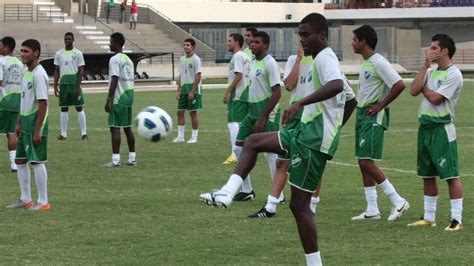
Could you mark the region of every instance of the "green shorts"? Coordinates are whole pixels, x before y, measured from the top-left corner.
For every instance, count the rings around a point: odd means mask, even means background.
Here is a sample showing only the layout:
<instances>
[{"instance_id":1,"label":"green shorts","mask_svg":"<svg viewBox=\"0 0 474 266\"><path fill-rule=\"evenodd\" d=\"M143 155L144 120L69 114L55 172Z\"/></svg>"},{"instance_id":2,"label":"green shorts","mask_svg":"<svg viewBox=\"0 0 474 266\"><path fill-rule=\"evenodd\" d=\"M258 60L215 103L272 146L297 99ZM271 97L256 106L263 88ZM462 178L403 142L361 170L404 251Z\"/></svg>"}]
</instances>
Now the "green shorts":
<instances>
[{"instance_id":1,"label":"green shorts","mask_svg":"<svg viewBox=\"0 0 474 266\"><path fill-rule=\"evenodd\" d=\"M188 94L180 94L180 99L179 97L178 103L177 110L181 110L194 111L201 109L202 109L202 96L199 94L195 94L193 100L188 100Z\"/></svg>"},{"instance_id":2,"label":"green shorts","mask_svg":"<svg viewBox=\"0 0 474 266\"><path fill-rule=\"evenodd\" d=\"M281 149L286 152L286 156L282 155L282 157L286 157L290 159L289 177L288 181L290 185L306 192L313 193L316 189L321 180L327 162L330 158L330 156L319 151L300 144L297 142L299 131L297 130L289 130L283 129L278 132L279 141Z\"/></svg>"},{"instance_id":3,"label":"green shorts","mask_svg":"<svg viewBox=\"0 0 474 266\"><path fill-rule=\"evenodd\" d=\"M357 110L355 130L355 156L359 159L373 159L377 160L382 158L382 154L384 138L384 133L388 125L388 111L380 111L377 115L371 116L365 114L365 108L359 108L358 106Z\"/></svg>"},{"instance_id":4,"label":"green shorts","mask_svg":"<svg viewBox=\"0 0 474 266\"><path fill-rule=\"evenodd\" d=\"M242 120L242 121L239 125L239 132L238 132L236 140L239 141L245 141L245 139L254 133L255 122L256 123L258 119L253 118L248 115ZM267 120L263 127L261 132L269 132L278 131L279 127L280 113L279 111L272 120Z\"/></svg>"},{"instance_id":5,"label":"green shorts","mask_svg":"<svg viewBox=\"0 0 474 266\"><path fill-rule=\"evenodd\" d=\"M459 177L459 168L455 126L452 123L444 125L420 125L418 132L417 172L420 177L427 178L432 178L436 176L446 180Z\"/></svg>"},{"instance_id":6,"label":"green shorts","mask_svg":"<svg viewBox=\"0 0 474 266\"><path fill-rule=\"evenodd\" d=\"M59 94L59 106L62 107L75 106L77 107L84 106L84 99L82 89L79 92L79 96L74 98L73 94L74 90L75 90L76 86L75 84L62 84L58 87L60 87Z\"/></svg>"},{"instance_id":7,"label":"green shorts","mask_svg":"<svg viewBox=\"0 0 474 266\"><path fill-rule=\"evenodd\" d=\"M243 101L232 99L230 99L227 106L227 115L228 123L235 122L242 122L242 121L248 113L248 103Z\"/></svg>"},{"instance_id":8,"label":"green shorts","mask_svg":"<svg viewBox=\"0 0 474 266\"><path fill-rule=\"evenodd\" d=\"M0 110L0 133L3 134L15 134L16 130L16 126L19 113L17 112L13 112L5 110Z\"/></svg>"},{"instance_id":9,"label":"green shorts","mask_svg":"<svg viewBox=\"0 0 474 266\"><path fill-rule=\"evenodd\" d=\"M288 130L297 129L297 128L301 123L301 116L303 112L303 107L301 110L292 117L290 122L284 125L283 129L286 130ZM278 155L278 159L281 160L289 160L290 158L287 153L287 155Z\"/></svg>"},{"instance_id":10,"label":"green shorts","mask_svg":"<svg viewBox=\"0 0 474 266\"><path fill-rule=\"evenodd\" d=\"M16 150L16 159L25 159L29 162L35 162L42 163L47 161L47 137L41 137L41 142L38 146L33 144L32 134L24 134L22 133L18 139L17 137Z\"/></svg>"},{"instance_id":11,"label":"green shorts","mask_svg":"<svg viewBox=\"0 0 474 266\"><path fill-rule=\"evenodd\" d=\"M118 127L122 128L131 127L132 123L132 107L130 106L126 106L117 104L113 104L111 112L109 113L108 120L108 126L111 127Z\"/></svg>"}]
</instances>

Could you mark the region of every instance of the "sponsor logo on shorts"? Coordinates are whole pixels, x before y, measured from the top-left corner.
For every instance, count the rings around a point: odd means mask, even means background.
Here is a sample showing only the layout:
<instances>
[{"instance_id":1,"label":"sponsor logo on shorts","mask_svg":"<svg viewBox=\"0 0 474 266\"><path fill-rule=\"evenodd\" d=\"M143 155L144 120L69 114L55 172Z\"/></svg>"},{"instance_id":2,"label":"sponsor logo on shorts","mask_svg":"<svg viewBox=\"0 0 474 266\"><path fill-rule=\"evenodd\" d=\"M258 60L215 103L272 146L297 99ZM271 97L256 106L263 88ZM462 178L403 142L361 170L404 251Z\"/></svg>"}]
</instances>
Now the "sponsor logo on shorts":
<instances>
[{"instance_id":1,"label":"sponsor logo on shorts","mask_svg":"<svg viewBox=\"0 0 474 266\"><path fill-rule=\"evenodd\" d=\"M365 146L365 139L361 139L359 143L359 147L361 147Z\"/></svg>"},{"instance_id":2,"label":"sponsor logo on shorts","mask_svg":"<svg viewBox=\"0 0 474 266\"><path fill-rule=\"evenodd\" d=\"M297 167L302 161L301 156L300 158L299 154L293 154L291 157L291 163L292 167Z\"/></svg>"},{"instance_id":3,"label":"sponsor logo on shorts","mask_svg":"<svg viewBox=\"0 0 474 266\"><path fill-rule=\"evenodd\" d=\"M441 168L445 168L447 160L445 158L441 157L442 158L438 159L438 163Z\"/></svg>"}]
</instances>

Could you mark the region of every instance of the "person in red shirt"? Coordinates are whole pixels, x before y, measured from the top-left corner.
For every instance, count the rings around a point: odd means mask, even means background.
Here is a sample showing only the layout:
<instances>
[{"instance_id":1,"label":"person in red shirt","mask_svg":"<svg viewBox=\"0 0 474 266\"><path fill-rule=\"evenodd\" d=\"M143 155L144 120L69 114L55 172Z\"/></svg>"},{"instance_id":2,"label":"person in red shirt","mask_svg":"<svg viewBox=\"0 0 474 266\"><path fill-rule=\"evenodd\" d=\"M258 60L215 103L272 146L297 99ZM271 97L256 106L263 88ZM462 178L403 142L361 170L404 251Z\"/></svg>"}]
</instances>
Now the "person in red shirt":
<instances>
[{"instance_id":1,"label":"person in red shirt","mask_svg":"<svg viewBox=\"0 0 474 266\"><path fill-rule=\"evenodd\" d=\"M138 7L135 1L136 0L132 0L132 2L130 10L130 30L132 30L132 26L133 26L133 30L136 30L137 19L138 15Z\"/></svg>"}]
</instances>

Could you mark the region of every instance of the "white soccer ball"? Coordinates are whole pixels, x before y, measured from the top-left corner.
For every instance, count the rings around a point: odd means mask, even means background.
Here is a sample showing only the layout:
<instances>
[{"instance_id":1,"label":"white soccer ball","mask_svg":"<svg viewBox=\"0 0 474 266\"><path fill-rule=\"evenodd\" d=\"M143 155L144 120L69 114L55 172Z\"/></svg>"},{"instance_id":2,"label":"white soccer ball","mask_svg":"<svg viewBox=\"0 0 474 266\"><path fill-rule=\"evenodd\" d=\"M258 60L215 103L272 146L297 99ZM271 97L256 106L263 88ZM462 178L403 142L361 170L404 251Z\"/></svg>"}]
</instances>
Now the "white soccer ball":
<instances>
[{"instance_id":1,"label":"white soccer ball","mask_svg":"<svg viewBox=\"0 0 474 266\"><path fill-rule=\"evenodd\" d=\"M162 109L158 107L154 106L150 106L141 110L137 115L135 119L136 126L138 134L143 139L154 142L158 142L166 137L171 133L172 129L172 120L168 113Z\"/></svg>"}]
</instances>

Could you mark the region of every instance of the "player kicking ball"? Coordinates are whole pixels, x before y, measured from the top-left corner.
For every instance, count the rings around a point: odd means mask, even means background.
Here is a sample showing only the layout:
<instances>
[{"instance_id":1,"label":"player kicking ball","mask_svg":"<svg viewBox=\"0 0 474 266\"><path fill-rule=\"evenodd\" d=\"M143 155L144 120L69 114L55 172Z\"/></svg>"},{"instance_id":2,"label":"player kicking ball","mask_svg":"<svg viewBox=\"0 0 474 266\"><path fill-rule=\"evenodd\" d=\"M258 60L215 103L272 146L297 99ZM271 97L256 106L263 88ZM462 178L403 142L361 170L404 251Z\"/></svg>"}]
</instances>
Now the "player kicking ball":
<instances>
[{"instance_id":1,"label":"player kicking ball","mask_svg":"<svg viewBox=\"0 0 474 266\"><path fill-rule=\"evenodd\" d=\"M16 130L17 141L16 150L16 162L18 169L18 176L21 194L20 198L14 203L6 207L8 208L25 208L32 211L48 211L51 207L48 200L47 189L47 172L45 164L47 160L48 112L48 76L45 70L39 63L39 59L41 51L40 43L36 40L32 39L28 39L23 42L20 50L23 63L26 65L21 84L21 91L20 116L17 123ZM34 172L38 194L38 199L36 204L34 204L31 197L30 180L30 171L28 163L32 165Z\"/></svg>"}]
</instances>

